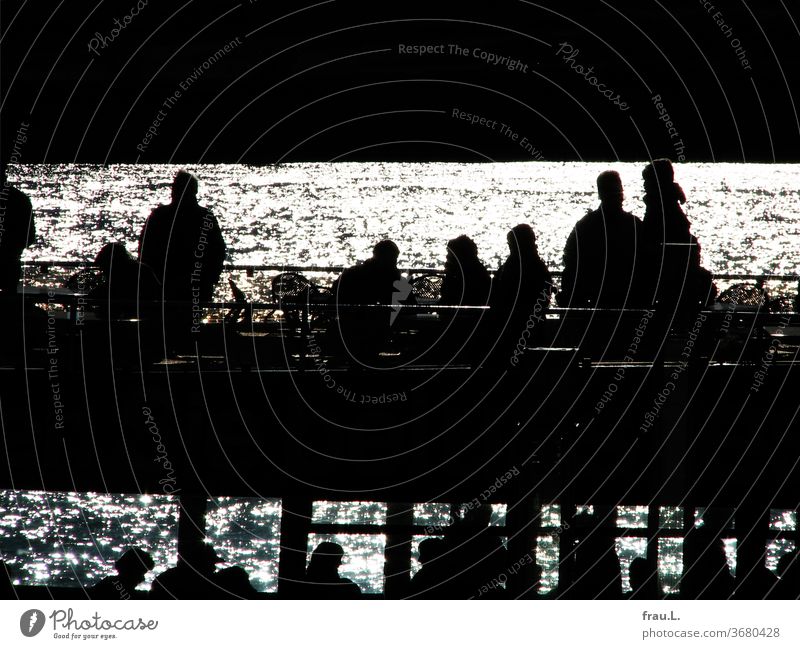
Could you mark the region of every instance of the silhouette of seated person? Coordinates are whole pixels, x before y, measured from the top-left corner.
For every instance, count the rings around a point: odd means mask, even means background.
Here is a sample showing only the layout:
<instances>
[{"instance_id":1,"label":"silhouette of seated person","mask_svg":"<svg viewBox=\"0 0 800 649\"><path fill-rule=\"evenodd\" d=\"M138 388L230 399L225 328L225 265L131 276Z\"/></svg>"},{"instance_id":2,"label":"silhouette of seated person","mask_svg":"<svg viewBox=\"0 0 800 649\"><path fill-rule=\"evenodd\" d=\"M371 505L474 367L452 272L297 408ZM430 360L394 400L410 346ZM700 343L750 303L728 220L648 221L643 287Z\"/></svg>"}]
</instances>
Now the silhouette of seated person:
<instances>
[{"instance_id":1,"label":"silhouette of seated person","mask_svg":"<svg viewBox=\"0 0 800 649\"><path fill-rule=\"evenodd\" d=\"M198 178L182 169L176 175L172 185L170 204L156 206L147 219L139 238L139 261L152 269L162 286L162 297L171 304L164 309L171 321L170 329L178 342L183 342L200 325L200 305L211 300L214 288L221 274L226 252L226 248L216 217L205 207L199 205L197 197L199 186Z\"/></svg>"},{"instance_id":2,"label":"silhouette of seated person","mask_svg":"<svg viewBox=\"0 0 800 649\"><path fill-rule=\"evenodd\" d=\"M729 569L723 543L718 532L705 527L691 529L684 540L683 574L680 580L680 589L681 599L711 599L715 600L728 599L733 595L735 583Z\"/></svg>"},{"instance_id":3,"label":"silhouette of seated person","mask_svg":"<svg viewBox=\"0 0 800 649\"><path fill-rule=\"evenodd\" d=\"M689 221L681 206L687 201L683 190L674 180L674 170L669 159L658 159L647 165L643 171L645 212L642 228L643 250L647 262L644 274L643 298L666 312L690 313L714 302L716 291L711 274L701 266L701 249L697 238L691 234Z\"/></svg>"},{"instance_id":4,"label":"silhouette of seated person","mask_svg":"<svg viewBox=\"0 0 800 649\"><path fill-rule=\"evenodd\" d=\"M791 552L785 554L780 558L776 571L779 577L779 581L775 589L774 594L774 599L786 599L793 600L800 599L800 555L796 549Z\"/></svg>"},{"instance_id":5,"label":"silhouette of seated person","mask_svg":"<svg viewBox=\"0 0 800 649\"><path fill-rule=\"evenodd\" d=\"M387 340L395 314L390 309L368 310L351 309L346 305L386 305L411 303L409 284L404 289L400 272L397 267L399 249L391 240L383 240L374 246L371 258L345 270L333 284L331 290L337 306L337 321L333 326L349 354L356 359L364 359L375 355Z\"/></svg>"},{"instance_id":6,"label":"silhouette of seated person","mask_svg":"<svg viewBox=\"0 0 800 649\"><path fill-rule=\"evenodd\" d=\"M91 290L87 296L92 300L106 302L99 310L101 314L111 319L130 318L145 318L157 316L160 309L153 303L160 298L161 286L152 270L147 266L136 261L121 243L110 243L103 246L95 260L95 265L99 267L103 278L100 284Z\"/></svg>"},{"instance_id":7,"label":"silhouette of seated person","mask_svg":"<svg viewBox=\"0 0 800 649\"><path fill-rule=\"evenodd\" d=\"M549 271L543 260L539 257L535 234L528 224L520 224L511 229L507 236L510 254L495 275L492 286L491 304L495 325L499 330L499 341L497 349L504 354L514 347L524 332L529 331L527 339L528 344L535 343L539 336L550 301L553 289L552 279ZM526 327L528 322L532 324L531 328Z\"/></svg>"},{"instance_id":8,"label":"silhouette of seated person","mask_svg":"<svg viewBox=\"0 0 800 649\"><path fill-rule=\"evenodd\" d=\"M150 593L150 599L197 599L214 599L220 596L216 584L216 564L221 562L213 548L205 542L198 542L188 546L179 557L177 566L167 570L159 575L153 583Z\"/></svg>"},{"instance_id":9,"label":"silhouette of seated person","mask_svg":"<svg viewBox=\"0 0 800 649\"><path fill-rule=\"evenodd\" d=\"M253 599L258 595L256 590L252 585L248 574L241 566L232 566L221 570L216 573L214 580L219 591L218 596L219 599Z\"/></svg>"},{"instance_id":10,"label":"silhouette of seated person","mask_svg":"<svg viewBox=\"0 0 800 649\"><path fill-rule=\"evenodd\" d=\"M508 576L506 572L508 565L507 552L495 529L489 527L493 510L490 504L485 504L468 509L462 518L455 517L453 525L446 529L447 552L439 560L445 562L442 570L447 572L449 577L443 584L444 592L449 599L502 599L506 597L505 583Z\"/></svg>"},{"instance_id":11,"label":"silhouette of seated person","mask_svg":"<svg viewBox=\"0 0 800 649\"><path fill-rule=\"evenodd\" d=\"M616 532L602 516L581 514L574 517L571 532L578 544L573 545L569 582L559 587L564 599L586 600L591 599L614 600L622 598L622 573L616 549Z\"/></svg>"},{"instance_id":12,"label":"silhouette of seated person","mask_svg":"<svg viewBox=\"0 0 800 649\"><path fill-rule=\"evenodd\" d=\"M150 554L138 548L130 548L113 563L118 574L106 577L92 587L88 589L87 593L90 599L109 600L144 598L135 589L144 582L146 574L154 568L155 564Z\"/></svg>"},{"instance_id":13,"label":"silhouette of seated person","mask_svg":"<svg viewBox=\"0 0 800 649\"><path fill-rule=\"evenodd\" d=\"M568 237L563 256L564 268L558 301L561 306L603 308L630 308L638 303L636 276L636 261L639 243L641 221L634 215L623 210L624 192L619 174L614 171L605 171L597 177L598 195L601 203L598 209L591 211L578 221Z\"/></svg>"},{"instance_id":14,"label":"silhouette of seated person","mask_svg":"<svg viewBox=\"0 0 800 649\"><path fill-rule=\"evenodd\" d=\"M31 201L22 191L12 185L7 178L5 163L0 163L0 213L2 217L0 232L0 294L16 294L18 285L22 275L21 257L24 250L35 242L35 225Z\"/></svg>"},{"instance_id":15,"label":"silhouette of seated person","mask_svg":"<svg viewBox=\"0 0 800 649\"><path fill-rule=\"evenodd\" d=\"M631 588L631 592L629 598L633 600L650 600L663 599L664 595L659 586L659 581L656 561L643 557L636 557L631 563L629 569L629 579Z\"/></svg>"},{"instance_id":16,"label":"silhouette of seated person","mask_svg":"<svg viewBox=\"0 0 800 649\"><path fill-rule=\"evenodd\" d=\"M426 599L448 598L448 587L447 580L450 576L446 570L447 554L448 545L444 539L436 538L429 538L421 541L419 545L419 560L421 567L411 579L409 586L409 598Z\"/></svg>"},{"instance_id":17,"label":"silhouette of seated person","mask_svg":"<svg viewBox=\"0 0 800 649\"><path fill-rule=\"evenodd\" d=\"M361 589L351 580L340 576L339 571L344 555L344 551L341 545L331 542L322 542L315 549L312 554L303 580L297 584L297 593L300 598L325 600L340 599L355 599L360 597Z\"/></svg>"},{"instance_id":18,"label":"silhouette of seated person","mask_svg":"<svg viewBox=\"0 0 800 649\"><path fill-rule=\"evenodd\" d=\"M491 288L491 277L488 271L478 257L477 247L473 240L464 234L449 241L447 245L447 254L445 264L445 272L442 284L440 304L448 305L482 306L488 304Z\"/></svg>"}]
</instances>

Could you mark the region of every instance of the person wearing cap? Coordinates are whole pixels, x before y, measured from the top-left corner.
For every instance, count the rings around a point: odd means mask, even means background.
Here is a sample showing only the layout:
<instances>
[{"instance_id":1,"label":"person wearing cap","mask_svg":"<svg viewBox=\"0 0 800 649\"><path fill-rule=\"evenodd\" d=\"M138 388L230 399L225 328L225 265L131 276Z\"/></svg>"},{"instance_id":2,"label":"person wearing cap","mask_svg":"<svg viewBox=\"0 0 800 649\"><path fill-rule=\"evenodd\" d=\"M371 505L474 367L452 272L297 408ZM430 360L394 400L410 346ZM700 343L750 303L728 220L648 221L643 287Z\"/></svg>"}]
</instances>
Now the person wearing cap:
<instances>
[{"instance_id":1,"label":"person wearing cap","mask_svg":"<svg viewBox=\"0 0 800 649\"><path fill-rule=\"evenodd\" d=\"M637 255L641 257L640 240L642 223L640 219L623 209L624 192L618 172L609 170L601 173L597 178L597 187L600 206L579 220L568 237L563 256L564 263L561 290L558 296L559 305L566 307L623 308L636 306L640 303L637 267Z\"/></svg>"}]
</instances>

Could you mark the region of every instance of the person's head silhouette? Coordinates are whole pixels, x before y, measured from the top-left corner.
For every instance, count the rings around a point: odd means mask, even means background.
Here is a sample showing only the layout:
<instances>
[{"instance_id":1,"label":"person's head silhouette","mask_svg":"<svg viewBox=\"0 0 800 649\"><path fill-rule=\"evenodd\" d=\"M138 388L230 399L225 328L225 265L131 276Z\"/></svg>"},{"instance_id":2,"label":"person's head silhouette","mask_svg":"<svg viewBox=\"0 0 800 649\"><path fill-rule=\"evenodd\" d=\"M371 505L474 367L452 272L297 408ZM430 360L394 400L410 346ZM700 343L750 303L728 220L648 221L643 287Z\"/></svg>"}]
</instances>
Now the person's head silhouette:
<instances>
[{"instance_id":1,"label":"person's head silhouette","mask_svg":"<svg viewBox=\"0 0 800 649\"><path fill-rule=\"evenodd\" d=\"M658 197L659 202L666 204L675 201L682 203L686 203L686 198L681 186L674 182L674 170L671 161L665 158L654 160L645 167L642 173L644 183L645 199Z\"/></svg>"},{"instance_id":2,"label":"person's head silhouette","mask_svg":"<svg viewBox=\"0 0 800 649\"><path fill-rule=\"evenodd\" d=\"M372 253L373 260L381 266L390 267L395 267L399 256L399 250L396 244L390 240L383 240L374 246Z\"/></svg>"},{"instance_id":3,"label":"person's head silhouette","mask_svg":"<svg viewBox=\"0 0 800 649\"><path fill-rule=\"evenodd\" d=\"M431 538L420 541L419 550L419 562L424 565L444 555L447 549L447 544L443 539L435 538Z\"/></svg>"},{"instance_id":4,"label":"person's head silhouette","mask_svg":"<svg viewBox=\"0 0 800 649\"><path fill-rule=\"evenodd\" d=\"M624 197L622 182L619 174L614 170L605 171L598 175L597 182L598 196L604 208L614 209L618 210L621 209Z\"/></svg>"},{"instance_id":5,"label":"person's head silhouette","mask_svg":"<svg viewBox=\"0 0 800 649\"><path fill-rule=\"evenodd\" d=\"M187 547L182 556L182 558L188 566L202 575L210 575L214 573L216 569L216 564L222 562L212 546L204 542L199 542Z\"/></svg>"},{"instance_id":6,"label":"person's head silhouette","mask_svg":"<svg viewBox=\"0 0 800 649\"><path fill-rule=\"evenodd\" d=\"M344 550L341 545L333 542L321 542L315 549L312 554L307 571L308 576L318 580L327 579L334 579L338 578L338 571L342 563L344 554Z\"/></svg>"},{"instance_id":7,"label":"person's head silhouette","mask_svg":"<svg viewBox=\"0 0 800 649\"><path fill-rule=\"evenodd\" d=\"M466 235L461 235L447 242L447 262L450 264L462 265L477 258L478 254L477 246L473 240Z\"/></svg>"},{"instance_id":8,"label":"person's head silhouette","mask_svg":"<svg viewBox=\"0 0 800 649\"><path fill-rule=\"evenodd\" d=\"M105 275L108 275L112 268L136 262L123 244L117 243L109 243L104 245L98 253L95 259L95 263Z\"/></svg>"},{"instance_id":9,"label":"person's head silhouette","mask_svg":"<svg viewBox=\"0 0 800 649\"><path fill-rule=\"evenodd\" d=\"M179 170L176 175L173 181L171 191L172 204L197 204L197 196L199 189L199 182L196 176L184 170Z\"/></svg>"},{"instance_id":10,"label":"person's head silhouette","mask_svg":"<svg viewBox=\"0 0 800 649\"><path fill-rule=\"evenodd\" d=\"M530 225L526 224L519 224L511 229L507 235L507 239L511 255L538 254L536 242L536 236Z\"/></svg>"}]
</instances>

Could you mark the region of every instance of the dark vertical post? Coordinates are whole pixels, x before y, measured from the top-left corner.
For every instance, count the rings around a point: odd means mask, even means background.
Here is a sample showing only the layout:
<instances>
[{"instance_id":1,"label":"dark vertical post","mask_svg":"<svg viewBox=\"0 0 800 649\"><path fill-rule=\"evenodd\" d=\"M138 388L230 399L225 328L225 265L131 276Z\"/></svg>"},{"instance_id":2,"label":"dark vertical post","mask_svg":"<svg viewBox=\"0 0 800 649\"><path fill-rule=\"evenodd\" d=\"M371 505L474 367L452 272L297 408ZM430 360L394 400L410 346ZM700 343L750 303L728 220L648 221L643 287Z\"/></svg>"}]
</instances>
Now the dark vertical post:
<instances>
[{"instance_id":1,"label":"dark vertical post","mask_svg":"<svg viewBox=\"0 0 800 649\"><path fill-rule=\"evenodd\" d=\"M179 556L184 556L188 548L202 541L205 537L205 520L207 499L205 494L196 492L183 492L179 497L178 548Z\"/></svg>"},{"instance_id":2,"label":"dark vertical post","mask_svg":"<svg viewBox=\"0 0 800 649\"><path fill-rule=\"evenodd\" d=\"M310 498L294 497L282 499L279 565L278 575L279 579L278 592L281 597L291 597L295 591L295 586L298 580L302 579L305 573L308 538L310 527L312 511L312 502Z\"/></svg>"},{"instance_id":3,"label":"dark vertical post","mask_svg":"<svg viewBox=\"0 0 800 649\"><path fill-rule=\"evenodd\" d=\"M389 503L387 507L387 529L384 573L385 579L385 598L390 599L399 599L405 596L408 591L410 578L413 513L413 503Z\"/></svg>"},{"instance_id":4,"label":"dark vertical post","mask_svg":"<svg viewBox=\"0 0 800 649\"><path fill-rule=\"evenodd\" d=\"M508 596L515 598L535 598L538 594L535 584L537 572L535 557L537 545L537 538L541 525L541 500L538 493L533 488L535 477L533 469L538 466L529 462L520 469L521 475L514 479L518 481L512 485L518 488L509 489L508 508L506 520L506 529L508 536L508 561L511 567L519 566L518 573L508 576ZM534 560L528 562L528 557Z\"/></svg>"}]
</instances>

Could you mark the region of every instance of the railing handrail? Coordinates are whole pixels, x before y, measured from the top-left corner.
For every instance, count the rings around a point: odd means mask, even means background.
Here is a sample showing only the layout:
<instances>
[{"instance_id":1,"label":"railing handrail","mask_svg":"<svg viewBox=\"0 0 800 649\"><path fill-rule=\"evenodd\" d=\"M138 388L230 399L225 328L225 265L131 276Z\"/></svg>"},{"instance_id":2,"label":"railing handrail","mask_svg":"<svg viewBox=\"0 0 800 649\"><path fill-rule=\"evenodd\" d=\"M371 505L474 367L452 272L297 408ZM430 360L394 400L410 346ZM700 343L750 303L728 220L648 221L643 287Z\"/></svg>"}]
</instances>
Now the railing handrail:
<instances>
[{"instance_id":1,"label":"railing handrail","mask_svg":"<svg viewBox=\"0 0 800 649\"><path fill-rule=\"evenodd\" d=\"M326 273L340 273L349 266L312 266L268 264L225 264L222 269L228 271L270 271L293 272ZM720 273L713 275L714 279L735 280L795 281L800 280L800 274L776 274ZM87 268L98 267L92 262L57 260L29 260L21 262L24 266L33 267L37 266L44 267ZM405 267L397 269L402 273L417 274L444 274L444 268ZM553 276L563 276L563 271L550 271Z\"/></svg>"}]
</instances>

